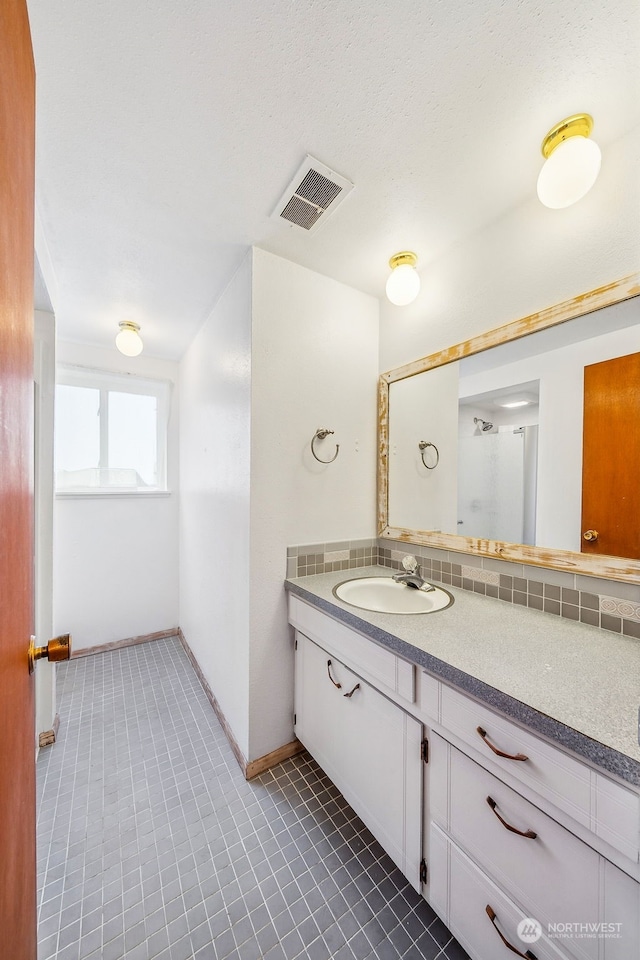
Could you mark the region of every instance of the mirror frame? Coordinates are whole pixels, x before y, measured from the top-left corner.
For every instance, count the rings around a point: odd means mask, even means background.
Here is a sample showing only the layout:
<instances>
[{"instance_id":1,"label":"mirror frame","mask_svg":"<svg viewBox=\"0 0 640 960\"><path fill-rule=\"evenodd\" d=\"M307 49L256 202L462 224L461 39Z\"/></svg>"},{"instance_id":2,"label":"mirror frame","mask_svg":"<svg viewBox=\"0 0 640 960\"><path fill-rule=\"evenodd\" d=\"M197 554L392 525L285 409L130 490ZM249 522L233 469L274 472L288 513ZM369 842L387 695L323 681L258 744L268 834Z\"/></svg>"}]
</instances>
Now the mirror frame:
<instances>
[{"instance_id":1,"label":"mirror frame","mask_svg":"<svg viewBox=\"0 0 640 960\"><path fill-rule=\"evenodd\" d=\"M640 582L640 560L599 555L589 555L577 552L425 531L390 526L388 513L389 497L389 390L390 384L565 322L640 295L640 272L629 276L533 314L490 330L478 336L381 374L378 383L378 536L382 538L565 571L626 582Z\"/></svg>"}]
</instances>

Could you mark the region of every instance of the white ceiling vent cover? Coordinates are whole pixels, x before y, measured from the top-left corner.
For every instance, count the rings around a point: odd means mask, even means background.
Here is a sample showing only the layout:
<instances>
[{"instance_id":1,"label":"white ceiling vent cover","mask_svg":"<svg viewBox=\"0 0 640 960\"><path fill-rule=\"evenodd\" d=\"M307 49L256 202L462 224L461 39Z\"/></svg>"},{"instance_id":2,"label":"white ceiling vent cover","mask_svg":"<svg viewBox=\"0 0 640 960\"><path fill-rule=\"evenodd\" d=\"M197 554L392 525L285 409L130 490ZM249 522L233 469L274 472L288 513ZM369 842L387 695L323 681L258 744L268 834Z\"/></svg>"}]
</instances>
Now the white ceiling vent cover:
<instances>
[{"instance_id":1,"label":"white ceiling vent cover","mask_svg":"<svg viewBox=\"0 0 640 960\"><path fill-rule=\"evenodd\" d=\"M277 204L272 217L298 226L309 232L316 230L342 202L353 188L352 183L308 154L305 160L297 172Z\"/></svg>"}]
</instances>

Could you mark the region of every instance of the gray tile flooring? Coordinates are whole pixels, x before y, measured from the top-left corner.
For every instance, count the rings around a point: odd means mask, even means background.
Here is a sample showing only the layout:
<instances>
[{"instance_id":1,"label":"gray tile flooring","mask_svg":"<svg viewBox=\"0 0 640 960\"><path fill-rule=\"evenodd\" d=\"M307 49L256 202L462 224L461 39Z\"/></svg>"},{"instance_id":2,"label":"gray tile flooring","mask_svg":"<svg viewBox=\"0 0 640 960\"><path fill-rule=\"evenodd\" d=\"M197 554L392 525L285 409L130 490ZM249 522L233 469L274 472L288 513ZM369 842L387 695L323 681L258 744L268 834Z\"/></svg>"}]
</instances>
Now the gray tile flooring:
<instances>
[{"instance_id":1,"label":"gray tile flooring","mask_svg":"<svg viewBox=\"0 0 640 960\"><path fill-rule=\"evenodd\" d=\"M58 743L41 751L38 761L39 960L293 960L298 957L313 960L398 960L462 960L467 956L425 902L412 889L319 766L305 752L248 783L244 780L223 732L178 641L168 639L76 660L58 667L58 693L61 724Z\"/></svg>"}]
</instances>

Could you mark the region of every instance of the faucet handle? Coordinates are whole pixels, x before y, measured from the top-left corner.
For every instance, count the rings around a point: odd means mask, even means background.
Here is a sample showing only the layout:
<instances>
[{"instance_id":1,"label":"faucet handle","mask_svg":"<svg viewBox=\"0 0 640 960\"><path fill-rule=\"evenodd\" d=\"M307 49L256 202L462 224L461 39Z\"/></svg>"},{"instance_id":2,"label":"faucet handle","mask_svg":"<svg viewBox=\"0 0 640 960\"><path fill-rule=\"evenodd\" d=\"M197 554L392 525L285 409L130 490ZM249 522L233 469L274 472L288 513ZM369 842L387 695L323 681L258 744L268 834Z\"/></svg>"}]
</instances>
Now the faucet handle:
<instances>
[{"instance_id":1,"label":"faucet handle","mask_svg":"<svg viewBox=\"0 0 640 960\"><path fill-rule=\"evenodd\" d=\"M414 574L418 569L418 562L416 558L412 555L408 555L403 558L402 563L403 568L410 574Z\"/></svg>"}]
</instances>

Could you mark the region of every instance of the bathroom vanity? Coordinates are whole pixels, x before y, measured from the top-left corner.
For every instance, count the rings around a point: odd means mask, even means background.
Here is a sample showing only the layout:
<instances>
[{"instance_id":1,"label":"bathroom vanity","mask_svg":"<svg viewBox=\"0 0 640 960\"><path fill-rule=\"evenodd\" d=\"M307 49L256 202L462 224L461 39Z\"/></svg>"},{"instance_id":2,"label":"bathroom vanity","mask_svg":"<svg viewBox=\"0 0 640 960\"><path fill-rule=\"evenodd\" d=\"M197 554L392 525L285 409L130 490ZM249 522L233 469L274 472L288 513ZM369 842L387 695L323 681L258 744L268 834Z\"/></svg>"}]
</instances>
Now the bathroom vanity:
<instances>
[{"instance_id":1,"label":"bathroom vanity","mask_svg":"<svg viewBox=\"0 0 640 960\"><path fill-rule=\"evenodd\" d=\"M295 734L333 780L394 861L475 960L507 960L515 955L558 960L627 960L640 954L640 751L637 726L640 701L640 642L452 588L454 606L433 614L410 616L370 613L345 604L333 595L334 586L349 577L345 571L287 581L290 622L295 629ZM352 572L355 576L389 575L389 570L370 568Z\"/></svg>"}]
</instances>

